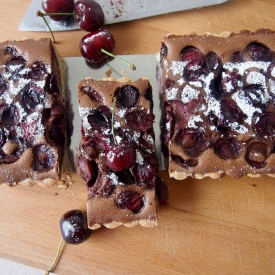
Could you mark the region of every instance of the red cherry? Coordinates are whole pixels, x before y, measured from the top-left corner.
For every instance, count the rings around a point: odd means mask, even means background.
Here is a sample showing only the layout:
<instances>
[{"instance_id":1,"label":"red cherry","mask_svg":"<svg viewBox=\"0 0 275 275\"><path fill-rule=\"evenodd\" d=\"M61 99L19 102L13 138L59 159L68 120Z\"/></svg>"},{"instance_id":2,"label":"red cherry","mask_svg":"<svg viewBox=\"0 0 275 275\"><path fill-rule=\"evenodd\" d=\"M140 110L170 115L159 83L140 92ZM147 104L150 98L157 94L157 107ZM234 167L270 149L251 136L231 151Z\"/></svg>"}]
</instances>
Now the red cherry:
<instances>
[{"instance_id":1,"label":"red cherry","mask_svg":"<svg viewBox=\"0 0 275 275\"><path fill-rule=\"evenodd\" d=\"M88 227L87 214L84 212L80 210L71 210L65 213L64 213L59 222L61 234L64 241L70 244L79 244L87 240L90 236L92 232Z\"/></svg>"},{"instance_id":2,"label":"red cherry","mask_svg":"<svg viewBox=\"0 0 275 275\"><path fill-rule=\"evenodd\" d=\"M99 29L86 35L80 40L80 51L82 55L86 60L87 61L91 63L97 63L101 62L106 58L109 56L101 51L103 49L108 52L112 52L115 46L115 41L113 35L108 31L104 29Z\"/></svg>"},{"instance_id":3,"label":"red cherry","mask_svg":"<svg viewBox=\"0 0 275 275\"><path fill-rule=\"evenodd\" d=\"M77 20L79 23L80 28L86 31L91 32L96 30L102 27L104 23L104 15L103 11L101 7L96 1L92 0L80 0L76 2L75 7L75 13L79 15L77 15Z\"/></svg>"},{"instance_id":4,"label":"red cherry","mask_svg":"<svg viewBox=\"0 0 275 275\"><path fill-rule=\"evenodd\" d=\"M73 13L74 9L74 0L42 0L41 6L43 10L47 13ZM70 15L51 15L50 18L55 21L61 21L67 18Z\"/></svg>"},{"instance_id":5,"label":"red cherry","mask_svg":"<svg viewBox=\"0 0 275 275\"><path fill-rule=\"evenodd\" d=\"M135 165L136 161L136 151L134 146L128 143L120 143L110 147L106 150L105 161L107 166L114 171L121 171L127 169L128 169L134 165Z\"/></svg>"}]
</instances>

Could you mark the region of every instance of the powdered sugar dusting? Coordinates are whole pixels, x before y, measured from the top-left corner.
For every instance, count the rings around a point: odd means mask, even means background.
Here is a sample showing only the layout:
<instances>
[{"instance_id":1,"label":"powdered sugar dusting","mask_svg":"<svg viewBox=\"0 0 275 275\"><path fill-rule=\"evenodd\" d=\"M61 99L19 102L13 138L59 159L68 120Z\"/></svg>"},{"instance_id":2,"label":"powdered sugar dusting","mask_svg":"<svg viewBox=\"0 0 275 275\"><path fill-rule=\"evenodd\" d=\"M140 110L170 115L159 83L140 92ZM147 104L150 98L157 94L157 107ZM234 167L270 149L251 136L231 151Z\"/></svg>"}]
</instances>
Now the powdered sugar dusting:
<instances>
[{"instance_id":1,"label":"powdered sugar dusting","mask_svg":"<svg viewBox=\"0 0 275 275\"><path fill-rule=\"evenodd\" d=\"M194 99L198 99L200 92L200 91L193 88L188 85L186 85L182 91L181 99L183 103L187 103Z\"/></svg>"},{"instance_id":2,"label":"powdered sugar dusting","mask_svg":"<svg viewBox=\"0 0 275 275\"><path fill-rule=\"evenodd\" d=\"M166 91L166 95L168 100L176 100L177 98L178 89L177 88L173 88L171 89Z\"/></svg>"},{"instance_id":3,"label":"powdered sugar dusting","mask_svg":"<svg viewBox=\"0 0 275 275\"><path fill-rule=\"evenodd\" d=\"M246 133L249 131L248 127L252 124L255 114L261 114L261 109L254 104L266 105L271 99L270 93L275 94L275 81L271 79L268 82L266 78L268 68L271 62L257 61L249 61L236 63L228 62L224 64L221 73L221 79L218 81L222 81L223 85L223 92L226 92L228 97L235 101L240 110L245 114L245 118L243 122L227 122L227 125L233 130L240 133ZM187 62L173 61L170 69L173 75L181 75L181 81L177 80L176 84L180 87L187 82L187 84L182 88L178 88L175 86L165 91L167 100L172 100L177 99L179 92L181 92L181 100L184 104L188 104L192 100L199 100L200 88L203 88L205 93L204 102L205 100L204 108L201 106L199 115L198 113L192 114L192 110L190 110L190 118L188 122L188 127L193 128L197 128L198 123L203 121L209 114L213 114L218 119L223 119L220 100L216 98L213 93L213 89L220 89L213 86L213 81L215 81L215 76L213 72L201 74L196 81L186 81L184 78L184 72ZM170 131L170 124L166 122L165 128ZM273 68L271 72L271 76L275 77L275 69ZM245 91L246 87L248 87L246 93ZM221 93L219 90L217 93Z\"/></svg>"},{"instance_id":4,"label":"powdered sugar dusting","mask_svg":"<svg viewBox=\"0 0 275 275\"><path fill-rule=\"evenodd\" d=\"M203 122L203 118L202 120L201 116L197 115L193 116L191 116L190 120L188 122L188 127L191 128L198 128L197 124L195 123L202 122Z\"/></svg>"},{"instance_id":5,"label":"powdered sugar dusting","mask_svg":"<svg viewBox=\"0 0 275 275\"><path fill-rule=\"evenodd\" d=\"M16 122L18 126L14 127L16 134L18 138L24 138L24 131L26 131L35 139L39 138L44 136L45 127L43 126L42 119L42 112L44 108L52 108L51 101L46 98L42 92L39 99L42 103L35 106L37 111L33 113L28 114L25 110L22 105L21 98L21 92L27 90L27 89L32 81L32 79L27 77L27 74L32 70L28 67L22 69L22 64L16 65L10 65L9 63L9 68L5 65L1 65L2 76L4 80L7 85L8 89L1 94L0 99L1 104L5 104L7 111L11 106L16 107ZM33 81L34 84L43 90L45 86L45 79L40 81ZM6 136L9 137L9 129L5 128ZM52 66L48 65L46 70L51 71L51 67ZM22 124L26 128L23 130Z\"/></svg>"},{"instance_id":6,"label":"powdered sugar dusting","mask_svg":"<svg viewBox=\"0 0 275 275\"><path fill-rule=\"evenodd\" d=\"M187 64L187 62L173 61L172 64L171 69L173 73L173 75L178 75L176 74L183 75L184 69Z\"/></svg>"}]
</instances>

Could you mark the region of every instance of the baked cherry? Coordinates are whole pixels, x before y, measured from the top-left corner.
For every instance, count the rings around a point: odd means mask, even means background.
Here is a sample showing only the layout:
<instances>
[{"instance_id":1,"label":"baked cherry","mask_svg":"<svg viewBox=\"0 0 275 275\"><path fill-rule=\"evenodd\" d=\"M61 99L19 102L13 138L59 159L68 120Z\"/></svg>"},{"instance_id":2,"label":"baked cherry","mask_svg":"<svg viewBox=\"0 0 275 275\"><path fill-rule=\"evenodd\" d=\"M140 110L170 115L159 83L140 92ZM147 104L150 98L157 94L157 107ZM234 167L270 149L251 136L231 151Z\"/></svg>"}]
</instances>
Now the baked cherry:
<instances>
[{"instance_id":1,"label":"baked cherry","mask_svg":"<svg viewBox=\"0 0 275 275\"><path fill-rule=\"evenodd\" d=\"M125 118L128 125L135 130L140 131L145 131L153 126L154 118L154 114L150 113L146 113L142 110L134 110L132 111L127 113Z\"/></svg>"},{"instance_id":2,"label":"baked cherry","mask_svg":"<svg viewBox=\"0 0 275 275\"><path fill-rule=\"evenodd\" d=\"M259 142L255 142L253 143L252 143L248 146L247 151L245 158L248 163L248 164L257 169L260 169L265 167L267 163L266 164L266 159L268 158L270 154L270 150L268 146L266 144Z\"/></svg>"},{"instance_id":3,"label":"baked cherry","mask_svg":"<svg viewBox=\"0 0 275 275\"><path fill-rule=\"evenodd\" d=\"M91 32L96 30L102 27L104 23L104 15L103 11L101 7L96 1L90 0L80 0L76 2L75 7L75 12L77 15L77 20L79 23L80 28L86 31Z\"/></svg>"},{"instance_id":4,"label":"baked cherry","mask_svg":"<svg viewBox=\"0 0 275 275\"><path fill-rule=\"evenodd\" d=\"M44 103L46 95L45 91L34 83L30 83L24 87L20 93L20 99L22 103L22 105L26 112L31 113L38 109L40 107L38 106Z\"/></svg>"},{"instance_id":5,"label":"baked cherry","mask_svg":"<svg viewBox=\"0 0 275 275\"><path fill-rule=\"evenodd\" d=\"M233 102L229 100L225 99L224 98L221 102L221 108L220 106L222 117L222 125L228 125L228 123L232 123L236 122L240 124L243 122L246 116L238 106Z\"/></svg>"},{"instance_id":6,"label":"baked cherry","mask_svg":"<svg viewBox=\"0 0 275 275\"><path fill-rule=\"evenodd\" d=\"M150 184L154 181L155 177L156 171L153 166L145 161L142 163L138 163L133 167L132 172L135 177L137 182L141 183Z\"/></svg>"},{"instance_id":7,"label":"baked cherry","mask_svg":"<svg viewBox=\"0 0 275 275\"><path fill-rule=\"evenodd\" d=\"M244 62L244 58L242 54L242 52L238 51L237 51L233 53L231 57L232 62L237 63L239 63Z\"/></svg>"},{"instance_id":8,"label":"baked cherry","mask_svg":"<svg viewBox=\"0 0 275 275\"><path fill-rule=\"evenodd\" d=\"M273 55L270 49L264 45L260 43L256 42L251 42L247 47L247 49L251 57L254 61L263 61L268 62L273 60Z\"/></svg>"},{"instance_id":9,"label":"baked cherry","mask_svg":"<svg viewBox=\"0 0 275 275\"><path fill-rule=\"evenodd\" d=\"M240 80L241 82L241 77L238 73L237 70L232 70L232 72L228 71L223 72L220 83L220 88L223 92L227 92L227 93L235 91L237 89L239 82Z\"/></svg>"},{"instance_id":10,"label":"baked cherry","mask_svg":"<svg viewBox=\"0 0 275 275\"><path fill-rule=\"evenodd\" d=\"M221 158L226 160L231 159L235 159L240 155L242 151L242 147L238 140L232 137L230 138L222 138L217 141L214 145L214 152Z\"/></svg>"},{"instance_id":11,"label":"baked cherry","mask_svg":"<svg viewBox=\"0 0 275 275\"><path fill-rule=\"evenodd\" d=\"M269 100L268 99L265 95L265 92L261 85L257 84L250 84L243 88L246 98L248 98L254 107L259 108L260 108L263 110L267 108L269 104Z\"/></svg>"},{"instance_id":12,"label":"baked cherry","mask_svg":"<svg viewBox=\"0 0 275 275\"><path fill-rule=\"evenodd\" d=\"M192 157L196 157L200 155L203 152L210 146L210 142L207 138L203 131L199 130L200 129L186 128L188 129L183 129L179 130L175 137L175 142L183 147L184 152L188 155Z\"/></svg>"},{"instance_id":13,"label":"baked cherry","mask_svg":"<svg viewBox=\"0 0 275 275\"><path fill-rule=\"evenodd\" d=\"M5 130L3 126L0 126L0 144L1 148L5 143L6 141L6 135Z\"/></svg>"},{"instance_id":14,"label":"baked cherry","mask_svg":"<svg viewBox=\"0 0 275 275\"><path fill-rule=\"evenodd\" d=\"M36 79L37 80L44 80L47 74L47 70L45 64L42 62L34 62L36 63L32 64L31 70L28 74L28 78Z\"/></svg>"},{"instance_id":15,"label":"baked cherry","mask_svg":"<svg viewBox=\"0 0 275 275\"><path fill-rule=\"evenodd\" d=\"M122 183L124 185L131 185L135 183L135 178L131 171L126 169L126 170L119 171L115 172L115 174L119 183Z\"/></svg>"},{"instance_id":16,"label":"baked cherry","mask_svg":"<svg viewBox=\"0 0 275 275\"><path fill-rule=\"evenodd\" d=\"M143 207L144 205L144 195L138 192L128 190L124 192L123 192L118 195L116 203L119 208L126 209L133 211L135 213L139 212Z\"/></svg>"},{"instance_id":17,"label":"baked cherry","mask_svg":"<svg viewBox=\"0 0 275 275\"><path fill-rule=\"evenodd\" d=\"M6 64L7 70L12 73L16 73L20 71L24 68L26 64L26 60L21 56L13 56L11 59L10 58Z\"/></svg>"},{"instance_id":18,"label":"baked cherry","mask_svg":"<svg viewBox=\"0 0 275 275\"><path fill-rule=\"evenodd\" d=\"M86 157L81 156L80 158L79 156L78 162L79 174L82 179L86 182L87 187L89 187L93 186L96 180L98 174L95 162L93 161L88 160Z\"/></svg>"},{"instance_id":19,"label":"baked cherry","mask_svg":"<svg viewBox=\"0 0 275 275\"><path fill-rule=\"evenodd\" d=\"M32 166L34 171L39 172L44 172L48 171L53 168L56 163L56 153L49 145L45 144L36 145L36 146L32 148L33 158Z\"/></svg>"},{"instance_id":20,"label":"baked cherry","mask_svg":"<svg viewBox=\"0 0 275 275\"><path fill-rule=\"evenodd\" d=\"M60 230L64 241L70 244L79 244L87 240L90 236L92 231L88 228L87 215L83 211L79 210L71 210L65 213L64 213L60 220Z\"/></svg>"},{"instance_id":21,"label":"baked cherry","mask_svg":"<svg viewBox=\"0 0 275 275\"><path fill-rule=\"evenodd\" d=\"M275 115L270 113L265 113L259 118L255 125L255 131L258 137L262 140L273 140L275 137Z\"/></svg>"},{"instance_id":22,"label":"baked cherry","mask_svg":"<svg viewBox=\"0 0 275 275\"><path fill-rule=\"evenodd\" d=\"M185 48L184 48L181 53L181 60L186 63L184 71L184 76L190 81L196 81L203 72L202 70L204 66L204 58L200 50L197 48L193 46L189 46Z\"/></svg>"},{"instance_id":23,"label":"baked cherry","mask_svg":"<svg viewBox=\"0 0 275 275\"><path fill-rule=\"evenodd\" d=\"M81 91L87 95L91 100L96 101L100 103L104 102L103 101L103 99L101 95L95 90L91 87L89 86L83 86L81 89Z\"/></svg>"},{"instance_id":24,"label":"baked cherry","mask_svg":"<svg viewBox=\"0 0 275 275\"><path fill-rule=\"evenodd\" d=\"M112 115L110 108L109 108L106 106L102 106L98 108L97 108L93 113L88 115L87 119L93 131L96 130L100 132L101 132L109 128Z\"/></svg>"},{"instance_id":25,"label":"baked cherry","mask_svg":"<svg viewBox=\"0 0 275 275\"><path fill-rule=\"evenodd\" d=\"M198 160L196 159L184 159L180 156L176 155L172 155L171 158L173 162L186 169L189 169L198 165Z\"/></svg>"},{"instance_id":26,"label":"baked cherry","mask_svg":"<svg viewBox=\"0 0 275 275\"><path fill-rule=\"evenodd\" d=\"M65 144L65 137L64 133L65 131L65 121L62 120L58 118L57 118L53 120L51 129L49 131L49 136L50 140L54 141L57 145L62 146Z\"/></svg>"},{"instance_id":27,"label":"baked cherry","mask_svg":"<svg viewBox=\"0 0 275 275\"><path fill-rule=\"evenodd\" d=\"M20 118L20 112L18 108L14 105L12 104L10 105L4 104L0 106L0 114L2 125L8 128L14 127L14 126L18 125Z\"/></svg>"},{"instance_id":28,"label":"baked cherry","mask_svg":"<svg viewBox=\"0 0 275 275\"><path fill-rule=\"evenodd\" d=\"M217 76L221 70L222 64L220 57L215 53L213 52L211 52L207 54L205 58L205 72L208 73L213 72L215 76Z\"/></svg>"},{"instance_id":29,"label":"baked cherry","mask_svg":"<svg viewBox=\"0 0 275 275\"><path fill-rule=\"evenodd\" d=\"M139 96L139 90L135 87L131 85L128 85L120 87L116 90L115 95L118 108L119 107L125 107L130 108L135 106L138 100Z\"/></svg>"},{"instance_id":30,"label":"baked cherry","mask_svg":"<svg viewBox=\"0 0 275 275\"><path fill-rule=\"evenodd\" d=\"M120 144L116 144L113 146L109 146L106 151L105 160L107 166L114 171L121 171L127 169L128 169L134 165L135 165L136 161L136 151L134 146L128 143L122 142L118 143Z\"/></svg>"},{"instance_id":31,"label":"baked cherry","mask_svg":"<svg viewBox=\"0 0 275 275\"><path fill-rule=\"evenodd\" d=\"M41 6L45 13L73 13L75 4L74 5L74 0L42 0ZM57 21L62 21L68 17L70 15L63 15L59 14L61 15L51 15L49 16L52 20Z\"/></svg>"},{"instance_id":32,"label":"baked cherry","mask_svg":"<svg viewBox=\"0 0 275 275\"><path fill-rule=\"evenodd\" d=\"M156 182L156 192L158 200L161 204L167 204L167 203L169 196L168 188L164 181L159 177L157 177Z\"/></svg>"},{"instance_id":33,"label":"baked cherry","mask_svg":"<svg viewBox=\"0 0 275 275\"><path fill-rule=\"evenodd\" d=\"M8 81L3 78L1 72L0 73L0 95L4 94L5 92L9 90L9 85Z\"/></svg>"},{"instance_id":34,"label":"baked cherry","mask_svg":"<svg viewBox=\"0 0 275 275\"><path fill-rule=\"evenodd\" d=\"M85 158L91 159L95 159L98 155L99 153L104 151L105 147L105 144L103 140L98 137L89 136L85 136L82 140L80 146L81 153L87 157Z\"/></svg>"}]
</instances>

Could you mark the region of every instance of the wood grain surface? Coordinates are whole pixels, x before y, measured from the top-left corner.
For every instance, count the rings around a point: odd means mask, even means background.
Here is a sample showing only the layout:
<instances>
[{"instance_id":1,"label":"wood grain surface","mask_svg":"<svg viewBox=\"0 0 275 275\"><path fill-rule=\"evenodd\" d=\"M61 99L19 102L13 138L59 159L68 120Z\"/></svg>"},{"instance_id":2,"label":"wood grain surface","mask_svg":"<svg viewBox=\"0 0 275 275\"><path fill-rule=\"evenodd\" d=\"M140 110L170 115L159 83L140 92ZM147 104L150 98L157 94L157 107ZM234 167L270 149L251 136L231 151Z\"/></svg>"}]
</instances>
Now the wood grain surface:
<instances>
[{"instance_id":1,"label":"wood grain surface","mask_svg":"<svg viewBox=\"0 0 275 275\"><path fill-rule=\"evenodd\" d=\"M170 196L168 205L159 207L159 225L154 228L146 228L136 227L132 229L121 227L112 230L104 228L95 231L89 240L80 245L63 245L61 258L54 272L61 275L84 274L222 274L275 274L275 179L265 177L254 179L246 177L235 179L226 177L221 180L206 179L202 180L189 179L182 181L171 180L165 171L160 173L168 185ZM69 188L63 190L55 186L49 188L16 186L11 188L5 185L0 185L0 257L45 270L49 267L55 255L60 236L59 229L59 219L64 212L75 208L85 210L86 192L84 184L76 174L72 174L70 179L72 183ZM233 0L224 4L106 26L113 34L116 40L115 54L140 54L155 53L159 50L161 37L170 32L187 33L192 32L203 33L207 31L217 33L228 30L235 31L242 29L254 30L264 27L275 29L275 2L271 0ZM17 0L0 0L1 19L0 24L0 40L12 39L50 37L50 33L30 32L19 32L18 26L30 2ZM78 44L85 31L56 32L57 47L62 56L79 56Z\"/></svg>"}]
</instances>

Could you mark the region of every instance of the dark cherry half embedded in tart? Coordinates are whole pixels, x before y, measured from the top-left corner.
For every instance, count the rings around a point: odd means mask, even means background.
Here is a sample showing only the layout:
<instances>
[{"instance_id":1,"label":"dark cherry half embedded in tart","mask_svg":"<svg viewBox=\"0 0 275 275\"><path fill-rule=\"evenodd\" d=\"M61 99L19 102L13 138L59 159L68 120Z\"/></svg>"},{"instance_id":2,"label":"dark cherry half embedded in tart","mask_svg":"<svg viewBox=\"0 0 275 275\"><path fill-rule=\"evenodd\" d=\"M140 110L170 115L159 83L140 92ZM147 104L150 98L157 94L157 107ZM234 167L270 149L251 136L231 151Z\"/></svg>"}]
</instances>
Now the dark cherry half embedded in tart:
<instances>
[{"instance_id":1,"label":"dark cherry half embedded in tart","mask_svg":"<svg viewBox=\"0 0 275 275\"><path fill-rule=\"evenodd\" d=\"M189 176L201 179L207 176L218 178L226 174L236 178L247 174L251 176L275 173L275 157L274 153L275 127L274 86L275 82L275 47L273 42L275 38L275 32L264 29L255 32L241 31L237 33L232 33L225 37L217 35L185 35L169 34L163 38L160 54L160 80L162 92L162 109L163 113L162 132L163 150L169 160L169 174L177 179L183 179Z\"/></svg>"}]
</instances>

